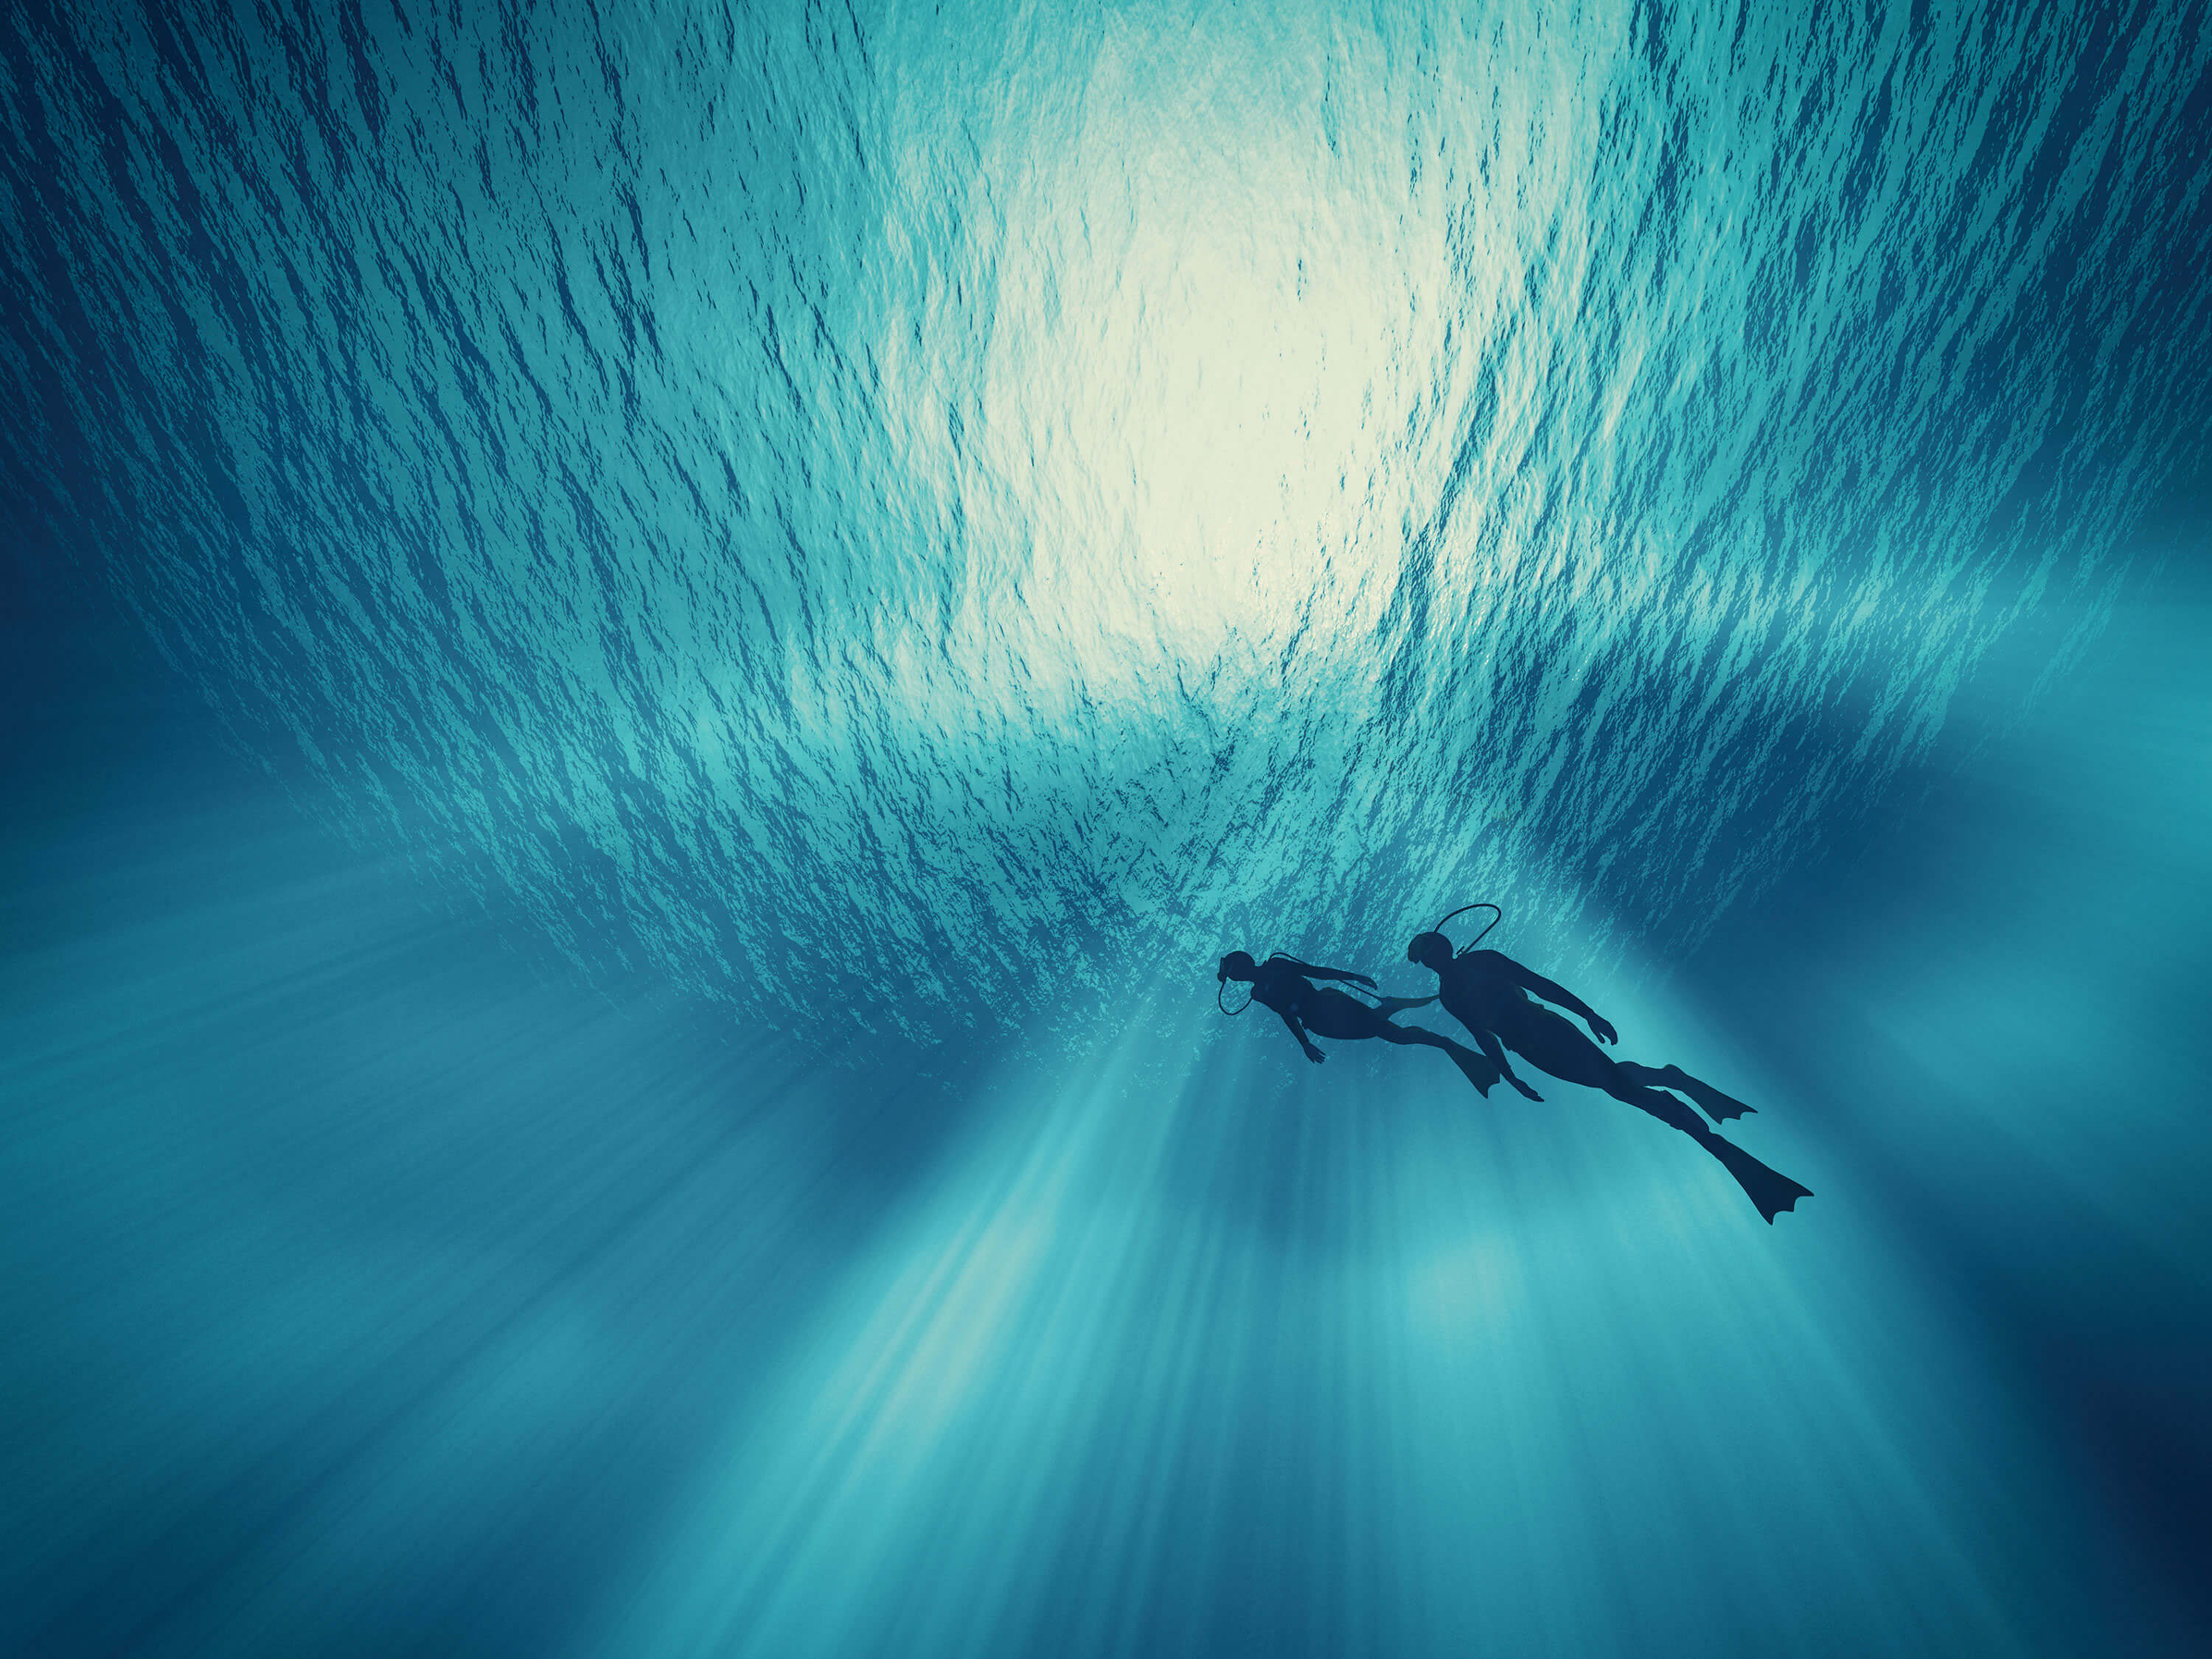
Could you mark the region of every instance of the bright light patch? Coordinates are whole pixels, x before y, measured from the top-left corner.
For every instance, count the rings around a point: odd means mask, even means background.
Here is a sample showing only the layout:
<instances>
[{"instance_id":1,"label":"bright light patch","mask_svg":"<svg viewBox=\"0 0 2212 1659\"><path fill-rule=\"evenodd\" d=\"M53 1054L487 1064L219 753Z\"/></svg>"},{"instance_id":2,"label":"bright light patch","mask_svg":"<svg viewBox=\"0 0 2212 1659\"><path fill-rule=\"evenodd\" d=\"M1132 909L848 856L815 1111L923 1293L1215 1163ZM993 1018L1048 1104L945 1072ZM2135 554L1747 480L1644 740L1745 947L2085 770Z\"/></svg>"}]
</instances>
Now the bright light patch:
<instances>
[{"instance_id":1,"label":"bright light patch","mask_svg":"<svg viewBox=\"0 0 2212 1659\"><path fill-rule=\"evenodd\" d=\"M1364 633L1360 608L1387 598L1403 550L1402 473L1448 338L1443 226L1401 185L1382 192L1310 122L1253 122L1253 112L1311 100L1315 66L1242 52L1196 82L1146 72L1162 52L1189 57L1179 24L1173 40L1111 29L1078 94L1018 110L999 137L1006 167L963 221L965 243L945 252L947 266L987 286L965 301L993 319L973 403L956 397L963 495L980 548L974 579L988 599L976 626L1016 631L1042 696L1149 702L1166 678L1230 665L1224 693L1243 692L1303 623L1316 623L1308 646L1324 663ZM910 397L957 385L957 366L886 342L884 355L906 363Z\"/></svg>"},{"instance_id":2,"label":"bright light patch","mask_svg":"<svg viewBox=\"0 0 2212 1659\"><path fill-rule=\"evenodd\" d=\"M1411 1315L1417 1320L1449 1331L1464 1340L1472 1328L1495 1323L1510 1314L1521 1279L1510 1248L1498 1240L1484 1238L1455 1243L1438 1250L1425 1262L1412 1266L1407 1274L1407 1300Z\"/></svg>"}]
</instances>

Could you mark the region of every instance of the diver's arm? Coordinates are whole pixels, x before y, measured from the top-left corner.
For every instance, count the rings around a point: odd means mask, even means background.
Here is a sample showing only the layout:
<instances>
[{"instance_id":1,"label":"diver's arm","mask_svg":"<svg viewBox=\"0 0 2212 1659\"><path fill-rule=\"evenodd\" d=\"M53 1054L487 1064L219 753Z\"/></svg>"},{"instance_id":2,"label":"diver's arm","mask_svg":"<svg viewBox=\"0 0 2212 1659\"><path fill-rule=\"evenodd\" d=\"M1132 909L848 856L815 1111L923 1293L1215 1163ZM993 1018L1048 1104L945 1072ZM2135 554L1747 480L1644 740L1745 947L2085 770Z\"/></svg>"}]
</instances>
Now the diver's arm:
<instances>
[{"instance_id":1,"label":"diver's arm","mask_svg":"<svg viewBox=\"0 0 2212 1659\"><path fill-rule=\"evenodd\" d=\"M1584 1020L1598 1041L1609 1043L1617 1042L1617 1032L1611 1024L1596 1014L1587 1004L1561 986L1513 962L1516 980L1525 989L1541 999L1565 1009Z\"/></svg>"},{"instance_id":2,"label":"diver's arm","mask_svg":"<svg viewBox=\"0 0 2212 1659\"><path fill-rule=\"evenodd\" d=\"M1338 979L1363 984L1371 989L1375 988L1376 981L1366 975L1352 970L1328 967L1309 966L1303 970L1308 979Z\"/></svg>"},{"instance_id":3,"label":"diver's arm","mask_svg":"<svg viewBox=\"0 0 2212 1659\"><path fill-rule=\"evenodd\" d=\"M1300 1045L1309 1060L1316 1063L1325 1061L1326 1055L1309 1037L1301 1022L1294 1013L1285 1010L1278 1010L1279 1017Z\"/></svg>"}]
</instances>

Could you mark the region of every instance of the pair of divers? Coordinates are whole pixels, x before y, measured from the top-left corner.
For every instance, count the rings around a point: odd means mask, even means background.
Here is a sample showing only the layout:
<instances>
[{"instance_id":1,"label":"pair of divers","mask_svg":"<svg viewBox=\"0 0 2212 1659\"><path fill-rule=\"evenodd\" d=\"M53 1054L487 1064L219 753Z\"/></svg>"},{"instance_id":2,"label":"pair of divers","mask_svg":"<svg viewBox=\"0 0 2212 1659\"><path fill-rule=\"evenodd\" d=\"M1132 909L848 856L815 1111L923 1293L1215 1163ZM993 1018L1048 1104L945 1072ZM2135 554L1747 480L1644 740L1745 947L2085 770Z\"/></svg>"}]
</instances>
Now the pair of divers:
<instances>
[{"instance_id":1,"label":"pair of divers","mask_svg":"<svg viewBox=\"0 0 2212 1659\"><path fill-rule=\"evenodd\" d=\"M1812 1192L1717 1134L1678 1095L1686 1097L1718 1124L1753 1109L1672 1066L1655 1067L1613 1059L1597 1045L1618 1042L1615 1029L1574 994L1498 951L1475 948L1503 916L1495 904L1464 906L1409 942L1406 958L1437 974L1438 991L1424 998L1378 997L1374 1005L1316 981L1337 980L1375 988L1375 981L1352 970L1318 966L1279 953L1261 963L1242 950L1228 953L1218 964L1217 1001L1231 980L1252 985L1250 998L1276 1012L1311 1061L1326 1059L1312 1036L1342 1041L1374 1039L1442 1049L1483 1096L1501 1078L1532 1102L1543 1097L1513 1071L1508 1050L1556 1078L1599 1090L1686 1133L1714 1157L1740 1184L1768 1223ZM1473 1035L1480 1052L1423 1028L1396 1024L1392 1015L1438 1000ZM1498 912L1473 943L1456 951L1441 927L1467 909ZM1596 1041L1584 1036L1547 1001L1584 1020Z\"/></svg>"}]
</instances>

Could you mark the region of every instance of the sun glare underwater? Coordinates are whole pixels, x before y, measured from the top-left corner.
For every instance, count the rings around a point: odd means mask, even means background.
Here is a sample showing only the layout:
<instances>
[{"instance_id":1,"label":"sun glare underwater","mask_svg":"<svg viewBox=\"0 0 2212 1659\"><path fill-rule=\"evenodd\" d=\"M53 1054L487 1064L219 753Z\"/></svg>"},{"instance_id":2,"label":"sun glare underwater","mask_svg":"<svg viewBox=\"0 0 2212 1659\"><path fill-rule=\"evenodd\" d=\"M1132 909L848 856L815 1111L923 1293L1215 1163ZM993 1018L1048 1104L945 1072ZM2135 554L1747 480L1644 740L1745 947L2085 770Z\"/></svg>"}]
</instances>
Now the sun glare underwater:
<instances>
[{"instance_id":1,"label":"sun glare underwater","mask_svg":"<svg viewBox=\"0 0 2212 1659\"><path fill-rule=\"evenodd\" d=\"M2212 602L2203 435L2212 416L2212 22L2205 6L1070 5L13 2L6 14L0 384L8 555L0 953L0 1649L30 1655L1114 1656L2181 1656L2211 1646L2212 1167ZM1769 1228L1722 1167L1643 1113L1567 1081L1480 1097L1441 1051L1328 1040L1311 1066L1270 1012L1217 1012L1216 959L1280 951L1425 995L1408 938L1472 900L1503 908L1490 944L1589 1000L1632 1061L1680 1066L1756 1107L1728 1136L1815 1194Z\"/></svg>"}]
</instances>

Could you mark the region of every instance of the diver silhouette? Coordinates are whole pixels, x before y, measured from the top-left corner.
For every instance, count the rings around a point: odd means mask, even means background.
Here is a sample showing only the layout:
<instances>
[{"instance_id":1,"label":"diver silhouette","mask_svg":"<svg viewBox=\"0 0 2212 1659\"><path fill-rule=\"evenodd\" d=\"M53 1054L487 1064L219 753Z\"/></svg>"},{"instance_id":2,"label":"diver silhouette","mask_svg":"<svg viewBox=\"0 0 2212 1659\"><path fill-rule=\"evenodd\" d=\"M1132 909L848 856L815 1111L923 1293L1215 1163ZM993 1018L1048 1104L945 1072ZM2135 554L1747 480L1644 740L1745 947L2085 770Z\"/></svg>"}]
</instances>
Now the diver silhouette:
<instances>
[{"instance_id":1,"label":"diver silhouette","mask_svg":"<svg viewBox=\"0 0 2212 1659\"><path fill-rule=\"evenodd\" d=\"M1446 1053L1475 1088L1486 1096L1499 1073L1484 1056L1450 1039L1421 1028L1394 1024L1389 1016L1403 1009L1425 1006L1437 998L1380 998L1378 1006L1367 1004L1341 990L1314 984L1315 979L1338 979L1374 988L1373 979L1350 970L1312 965L1279 953L1259 963L1246 951L1235 951L1221 958L1217 973L1218 991L1231 979L1254 986L1250 999L1276 1012L1311 1062L1322 1063L1327 1056L1310 1039L1310 1033L1337 1041L1378 1039L1395 1044L1432 1047Z\"/></svg>"},{"instance_id":2,"label":"diver silhouette","mask_svg":"<svg viewBox=\"0 0 2212 1659\"><path fill-rule=\"evenodd\" d=\"M1594 1036L1607 1044L1618 1042L1615 1029L1571 993L1496 951L1469 949L1455 955L1450 940L1438 930L1418 934L1407 946L1407 958L1437 972L1442 1006L1467 1028L1504 1079L1532 1101L1543 1098L1513 1073L1507 1048L1557 1078L1602 1091L1689 1135L1720 1162L1737 1181L1769 1224L1812 1191L1765 1164L1715 1133L1668 1090L1678 1091L1720 1123L1753 1109L1670 1065L1660 1068L1614 1060L1553 1010L1531 1000L1530 994L1569 1010L1588 1024Z\"/></svg>"}]
</instances>

